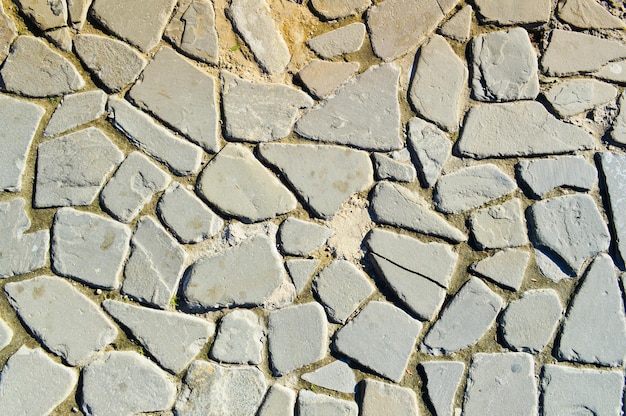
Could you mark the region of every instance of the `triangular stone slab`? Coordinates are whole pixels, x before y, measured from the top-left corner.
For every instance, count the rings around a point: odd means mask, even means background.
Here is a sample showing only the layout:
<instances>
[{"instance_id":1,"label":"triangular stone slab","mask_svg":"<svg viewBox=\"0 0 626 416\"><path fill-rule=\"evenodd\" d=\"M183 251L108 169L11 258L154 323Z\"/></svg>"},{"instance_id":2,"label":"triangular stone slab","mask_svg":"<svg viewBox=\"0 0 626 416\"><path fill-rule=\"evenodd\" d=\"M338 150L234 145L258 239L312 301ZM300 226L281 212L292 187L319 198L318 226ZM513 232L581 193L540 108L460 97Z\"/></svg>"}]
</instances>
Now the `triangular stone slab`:
<instances>
[{"instance_id":1,"label":"triangular stone slab","mask_svg":"<svg viewBox=\"0 0 626 416\"><path fill-rule=\"evenodd\" d=\"M294 259L285 261L285 266L290 277L296 289L296 293L300 294L307 284L308 284L321 261L316 259Z\"/></svg>"},{"instance_id":2,"label":"triangular stone slab","mask_svg":"<svg viewBox=\"0 0 626 416\"><path fill-rule=\"evenodd\" d=\"M301 378L306 381L315 385L328 389L346 393L354 393L356 382L356 378L353 370L345 363L341 361L333 361L333 362L310 373L303 374Z\"/></svg>"},{"instance_id":3,"label":"triangular stone slab","mask_svg":"<svg viewBox=\"0 0 626 416\"><path fill-rule=\"evenodd\" d=\"M530 256L529 252L523 250L511 249L506 249L497 253L493 256L484 259L471 265L470 270L475 273L490 280L507 289L514 290L519 290L523 280Z\"/></svg>"},{"instance_id":4,"label":"triangular stone slab","mask_svg":"<svg viewBox=\"0 0 626 416\"><path fill-rule=\"evenodd\" d=\"M435 415L439 416L452 415L455 397L465 369L465 365L463 362L447 361L432 361L420 363L420 367L424 374L426 389L429 401L435 411Z\"/></svg>"}]
</instances>

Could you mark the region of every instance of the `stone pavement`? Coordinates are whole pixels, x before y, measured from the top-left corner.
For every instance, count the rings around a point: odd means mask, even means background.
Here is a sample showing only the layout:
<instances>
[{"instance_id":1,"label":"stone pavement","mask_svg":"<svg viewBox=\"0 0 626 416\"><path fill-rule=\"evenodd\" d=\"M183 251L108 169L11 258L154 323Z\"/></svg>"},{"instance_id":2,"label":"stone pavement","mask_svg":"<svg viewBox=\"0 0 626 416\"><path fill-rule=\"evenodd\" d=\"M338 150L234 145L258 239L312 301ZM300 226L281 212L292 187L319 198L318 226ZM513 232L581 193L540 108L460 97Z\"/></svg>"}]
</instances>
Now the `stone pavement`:
<instances>
[{"instance_id":1,"label":"stone pavement","mask_svg":"<svg viewBox=\"0 0 626 416\"><path fill-rule=\"evenodd\" d=\"M0 415L112 415L329 416L434 415L623 415L626 321L624 306L626 271L626 5L615 0L1 0L0 35Z\"/></svg>"}]
</instances>

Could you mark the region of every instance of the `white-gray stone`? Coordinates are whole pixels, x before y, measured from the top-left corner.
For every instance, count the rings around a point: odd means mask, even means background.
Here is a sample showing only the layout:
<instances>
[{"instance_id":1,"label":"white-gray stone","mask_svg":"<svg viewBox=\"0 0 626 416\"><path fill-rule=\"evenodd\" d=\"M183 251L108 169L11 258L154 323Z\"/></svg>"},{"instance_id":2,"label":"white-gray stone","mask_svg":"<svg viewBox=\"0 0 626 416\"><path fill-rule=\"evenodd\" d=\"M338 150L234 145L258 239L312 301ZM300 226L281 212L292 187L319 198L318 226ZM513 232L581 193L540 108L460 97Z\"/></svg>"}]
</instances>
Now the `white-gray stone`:
<instances>
[{"instance_id":1,"label":"white-gray stone","mask_svg":"<svg viewBox=\"0 0 626 416\"><path fill-rule=\"evenodd\" d=\"M599 158L601 167L610 209L609 211L612 227L615 234L615 243L620 256L623 263L626 263L626 219L623 214L626 209L626 183L623 178L626 172L626 157L622 154L607 152L601 152Z\"/></svg>"},{"instance_id":2,"label":"white-gray stone","mask_svg":"<svg viewBox=\"0 0 626 416\"><path fill-rule=\"evenodd\" d=\"M543 93L546 98L554 110L563 118L569 117L584 112L591 110L616 98L618 94L618 89L609 84L595 80L587 79L573 79L567 81L556 83Z\"/></svg>"},{"instance_id":3,"label":"white-gray stone","mask_svg":"<svg viewBox=\"0 0 626 416\"><path fill-rule=\"evenodd\" d=\"M263 359L263 352L264 330L259 321L259 317L254 312L247 310L236 310L227 314L221 319L216 337L211 348L210 357L214 360L221 362L236 364L250 364L257 365L261 363Z\"/></svg>"},{"instance_id":4,"label":"white-gray stone","mask_svg":"<svg viewBox=\"0 0 626 416\"><path fill-rule=\"evenodd\" d=\"M577 277L576 276L572 276L564 270L564 266L547 249L538 248L534 248L536 264L540 271L545 277L554 282L557 283L562 280L566 280Z\"/></svg>"},{"instance_id":5,"label":"white-gray stone","mask_svg":"<svg viewBox=\"0 0 626 416\"><path fill-rule=\"evenodd\" d=\"M66 1L62 0L52 0L44 2L35 0L17 0L17 3L20 9L40 30L45 31L67 25L68 13Z\"/></svg>"},{"instance_id":6,"label":"white-gray stone","mask_svg":"<svg viewBox=\"0 0 626 416\"><path fill-rule=\"evenodd\" d=\"M44 35L51 43L64 52L68 53L72 53L72 46L73 42L72 35L72 31L66 26L59 28L55 29L44 32Z\"/></svg>"},{"instance_id":7,"label":"white-gray stone","mask_svg":"<svg viewBox=\"0 0 626 416\"><path fill-rule=\"evenodd\" d=\"M17 282L10 282L5 285L4 290L11 305L16 311L22 322L42 345L47 349L60 357L68 364L72 366L83 365L91 360L94 355L110 343L117 337L118 331L99 309L97 305L62 278L47 276L39 276L34 278Z\"/></svg>"},{"instance_id":8,"label":"white-gray stone","mask_svg":"<svg viewBox=\"0 0 626 416\"><path fill-rule=\"evenodd\" d=\"M624 22L617 17L613 15L606 9L594 0L567 0L560 4L558 11L559 18L575 27L582 29L626 29Z\"/></svg>"},{"instance_id":9,"label":"white-gray stone","mask_svg":"<svg viewBox=\"0 0 626 416\"><path fill-rule=\"evenodd\" d=\"M312 0L311 5L316 12L328 20L340 19L363 12L371 5L371 0L344 0L340 1L334 0Z\"/></svg>"},{"instance_id":10,"label":"white-gray stone","mask_svg":"<svg viewBox=\"0 0 626 416\"><path fill-rule=\"evenodd\" d=\"M57 135L66 131L90 122L102 116L105 111L105 106L108 96L101 90L94 90L65 96L55 110L44 131L44 136L49 137Z\"/></svg>"},{"instance_id":11,"label":"white-gray stone","mask_svg":"<svg viewBox=\"0 0 626 416\"><path fill-rule=\"evenodd\" d=\"M17 29L12 19L5 13L4 8L0 5L0 63L4 61L8 55L10 50L10 46L17 35Z\"/></svg>"},{"instance_id":12,"label":"white-gray stone","mask_svg":"<svg viewBox=\"0 0 626 416\"><path fill-rule=\"evenodd\" d=\"M626 144L626 92L623 92L619 100L619 112L615 119L613 127L610 133L612 139L616 142L620 144Z\"/></svg>"},{"instance_id":13,"label":"white-gray stone","mask_svg":"<svg viewBox=\"0 0 626 416\"><path fill-rule=\"evenodd\" d=\"M329 59L338 56L358 51L362 47L366 31L364 23L356 22L325 33L310 39L307 43L312 50L321 57L325 59Z\"/></svg>"},{"instance_id":14,"label":"white-gray stone","mask_svg":"<svg viewBox=\"0 0 626 416\"><path fill-rule=\"evenodd\" d=\"M434 125L416 117L409 120L407 129L408 133L407 144L409 148L415 156L418 173L421 185L426 188L434 186L441 174L444 164L451 155L452 147L452 143L444 133Z\"/></svg>"},{"instance_id":15,"label":"white-gray stone","mask_svg":"<svg viewBox=\"0 0 626 416\"><path fill-rule=\"evenodd\" d=\"M274 384L269 389L261 406L255 416L294 416L296 399L296 395L294 391L288 388L278 384Z\"/></svg>"},{"instance_id":16,"label":"white-gray stone","mask_svg":"<svg viewBox=\"0 0 626 416\"><path fill-rule=\"evenodd\" d=\"M215 13L212 1L206 0L179 0L174 15L165 30L164 36L183 53L193 58L207 63L216 65L219 61L219 55L218 34L216 28Z\"/></svg>"},{"instance_id":17,"label":"white-gray stone","mask_svg":"<svg viewBox=\"0 0 626 416\"><path fill-rule=\"evenodd\" d=\"M497 254L474 263L470 267L470 271L493 282L506 289L517 291L519 290L523 281L530 257L530 253L524 250L514 249L506 249L495 253Z\"/></svg>"},{"instance_id":18,"label":"white-gray stone","mask_svg":"<svg viewBox=\"0 0 626 416\"><path fill-rule=\"evenodd\" d=\"M438 32L442 35L458 42L467 42L470 37L473 10L471 5L466 5L456 13L452 17L439 27Z\"/></svg>"},{"instance_id":19,"label":"white-gray stone","mask_svg":"<svg viewBox=\"0 0 626 416\"><path fill-rule=\"evenodd\" d=\"M309 93L314 97L318 99L326 98L337 90L343 84L351 78L358 70L360 66L358 62L330 62L314 59L298 71L297 76Z\"/></svg>"},{"instance_id":20,"label":"white-gray stone","mask_svg":"<svg viewBox=\"0 0 626 416\"><path fill-rule=\"evenodd\" d=\"M0 350L4 349L4 348L10 344L13 338L13 331L6 323L6 322L1 319L0 320Z\"/></svg>"},{"instance_id":21,"label":"white-gray stone","mask_svg":"<svg viewBox=\"0 0 626 416\"><path fill-rule=\"evenodd\" d=\"M329 237L333 235L333 231L322 225L313 222L301 220L293 217L288 217L280 226L278 236L281 250L284 254L296 256L306 256L324 244L325 244Z\"/></svg>"},{"instance_id":22,"label":"white-gray stone","mask_svg":"<svg viewBox=\"0 0 626 416\"><path fill-rule=\"evenodd\" d=\"M419 411L416 393L412 389L382 382L377 380L366 378L362 383L362 397L360 405L361 409L360 416L415 416L419 415Z\"/></svg>"},{"instance_id":23,"label":"white-gray stone","mask_svg":"<svg viewBox=\"0 0 626 416\"><path fill-rule=\"evenodd\" d=\"M293 259L285 261L285 266L289 274L296 289L296 293L300 294L308 284L321 261L316 259Z\"/></svg>"},{"instance_id":24,"label":"white-gray stone","mask_svg":"<svg viewBox=\"0 0 626 416\"><path fill-rule=\"evenodd\" d=\"M598 174L594 165L590 163L582 156L565 156L551 159L542 159L526 161L520 161L516 166L516 175L522 187L535 199L540 199L553 189L559 187L566 187L578 190L585 191L591 190L598 180Z\"/></svg>"},{"instance_id":25,"label":"white-gray stone","mask_svg":"<svg viewBox=\"0 0 626 416\"><path fill-rule=\"evenodd\" d=\"M74 29L81 30L85 21L86 21L88 12L93 0L66 0L67 4L68 12L68 23L71 24Z\"/></svg>"},{"instance_id":26,"label":"white-gray stone","mask_svg":"<svg viewBox=\"0 0 626 416\"><path fill-rule=\"evenodd\" d=\"M591 73L591 75L597 78L605 80L622 84L626 83L626 60L617 60L619 61L610 62L604 65L596 71Z\"/></svg>"},{"instance_id":27,"label":"white-gray stone","mask_svg":"<svg viewBox=\"0 0 626 416\"><path fill-rule=\"evenodd\" d=\"M551 0L530 0L522 2L515 0L476 0L475 3L481 21L485 23L496 23L502 25L525 24L535 24L548 22L551 15L552 4Z\"/></svg>"},{"instance_id":28,"label":"white-gray stone","mask_svg":"<svg viewBox=\"0 0 626 416\"><path fill-rule=\"evenodd\" d=\"M454 414L454 405L456 394L463 376L465 369L465 365L463 362L451 361L429 361L418 364L425 376L425 383L428 399L435 412L435 416L450 416Z\"/></svg>"},{"instance_id":29,"label":"white-gray stone","mask_svg":"<svg viewBox=\"0 0 626 416\"><path fill-rule=\"evenodd\" d=\"M469 226L471 230L472 237L477 247L481 250L497 248L518 247L528 243L527 233L523 217L521 201L517 198L513 198L499 205L489 207L477 210L470 215L469 220Z\"/></svg>"},{"instance_id":30,"label":"white-gray stone","mask_svg":"<svg viewBox=\"0 0 626 416\"><path fill-rule=\"evenodd\" d=\"M397 160L385 155L377 153L372 153L372 161L374 165L376 180L388 180L402 182L412 182L416 179L417 175L414 165Z\"/></svg>"},{"instance_id":31,"label":"white-gray stone","mask_svg":"<svg viewBox=\"0 0 626 416\"><path fill-rule=\"evenodd\" d=\"M301 376L301 378L315 386L323 387L323 388L345 393L354 393L356 385L356 378L353 370L345 362L337 360L330 363L310 373L306 373Z\"/></svg>"},{"instance_id":32,"label":"white-gray stone","mask_svg":"<svg viewBox=\"0 0 626 416\"><path fill-rule=\"evenodd\" d=\"M319 415L330 416L358 416L358 407L355 402L344 400L321 394L317 394L307 390L300 390L296 405L297 411L299 416L315 416Z\"/></svg>"}]
</instances>

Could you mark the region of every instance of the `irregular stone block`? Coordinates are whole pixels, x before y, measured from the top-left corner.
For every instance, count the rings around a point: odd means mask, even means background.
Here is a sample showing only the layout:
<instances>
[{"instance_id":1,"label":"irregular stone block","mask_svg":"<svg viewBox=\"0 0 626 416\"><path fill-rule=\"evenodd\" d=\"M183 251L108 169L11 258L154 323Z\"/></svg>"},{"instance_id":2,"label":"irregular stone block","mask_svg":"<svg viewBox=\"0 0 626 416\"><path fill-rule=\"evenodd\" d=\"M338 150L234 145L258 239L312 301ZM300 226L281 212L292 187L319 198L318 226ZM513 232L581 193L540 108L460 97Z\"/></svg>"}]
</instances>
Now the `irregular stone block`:
<instances>
[{"instance_id":1,"label":"irregular stone block","mask_svg":"<svg viewBox=\"0 0 626 416\"><path fill-rule=\"evenodd\" d=\"M617 97L618 91L615 87L609 84L594 80L584 79L575 79L557 83L544 92L544 95L554 110L563 118L569 117L584 112L591 110L612 100Z\"/></svg>"},{"instance_id":2,"label":"irregular stone block","mask_svg":"<svg viewBox=\"0 0 626 416\"><path fill-rule=\"evenodd\" d=\"M340 392L349 393L354 393L356 385L356 378L353 370L347 364L342 361L334 361L322 367L313 372L303 374L301 378L315 386L319 386L328 389Z\"/></svg>"},{"instance_id":3,"label":"irregular stone block","mask_svg":"<svg viewBox=\"0 0 626 416\"><path fill-rule=\"evenodd\" d=\"M521 186L535 199L540 199L553 189L559 187L567 187L584 191L589 190L596 184L598 176L597 169L582 156L565 156L552 159L542 159L526 161L520 161L516 166L516 175Z\"/></svg>"},{"instance_id":4,"label":"irregular stone block","mask_svg":"<svg viewBox=\"0 0 626 416\"><path fill-rule=\"evenodd\" d=\"M554 257L556 256L550 254L546 248L534 248L535 259L537 266L543 275L550 280L556 283L562 280L566 280L577 277L576 276L572 276L564 271L564 266Z\"/></svg>"},{"instance_id":5,"label":"irregular stone block","mask_svg":"<svg viewBox=\"0 0 626 416\"><path fill-rule=\"evenodd\" d=\"M551 14L552 4L550 0L532 0L523 2L519 2L515 0L476 0L475 3L481 21L485 23L496 23L502 25L527 24L535 24L548 22Z\"/></svg>"},{"instance_id":6,"label":"irregular stone block","mask_svg":"<svg viewBox=\"0 0 626 416\"><path fill-rule=\"evenodd\" d=\"M451 154L452 148L452 144L446 135L439 128L416 117L409 120L407 127L408 133L407 146L415 156L421 186L427 188L434 186L441 174L444 165Z\"/></svg>"},{"instance_id":7,"label":"irregular stone block","mask_svg":"<svg viewBox=\"0 0 626 416\"><path fill-rule=\"evenodd\" d=\"M68 14L68 23L70 23L74 29L81 30L85 21L86 21L88 12L93 0L66 0L67 4Z\"/></svg>"},{"instance_id":8,"label":"irregular stone block","mask_svg":"<svg viewBox=\"0 0 626 416\"><path fill-rule=\"evenodd\" d=\"M437 416L450 415L454 414L454 405L456 394L463 376L465 369L465 365L463 362L449 361L429 361L418 364L425 376L425 382L428 399L434 409Z\"/></svg>"},{"instance_id":9,"label":"irregular stone block","mask_svg":"<svg viewBox=\"0 0 626 416\"><path fill-rule=\"evenodd\" d=\"M325 59L329 59L338 56L358 51L362 47L366 30L364 23L356 22L336 29L310 39L307 43L310 48L321 57Z\"/></svg>"},{"instance_id":10,"label":"irregular stone block","mask_svg":"<svg viewBox=\"0 0 626 416\"><path fill-rule=\"evenodd\" d=\"M468 42L470 35L473 11L472 6L466 5L443 24L439 27L438 32L444 36L458 42Z\"/></svg>"},{"instance_id":11,"label":"irregular stone block","mask_svg":"<svg viewBox=\"0 0 626 416\"><path fill-rule=\"evenodd\" d=\"M623 215L626 205L626 187L623 180L621 180L623 174L626 170L626 157L622 154L607 152L603 152L599 154L599 159L608 198L609 206L609 213L613 230L615 234L615 244L623 263L626 263L626 220Z\"/></svg>"},{"instance_id":12,"label":"irregular stone block","mask_svg":"<svg viewBox=\"0 0 626 416\"><path fill-rule=\"evenodd\" d=\"M345 0L341 1L331 0L312 0L311 5L315 11L326 19L331 20L340 19L360 13L366 10L371 4L371 0Z\"/></svg>"},{"instance_id":13,"label":"irregular stone block","mask_svg":"<svg viewBox=\"0 0 626 416\"><path fill-rule=\"evenodd\" d=\"M589 74L595 77L601 79L622 84L626 83L626 60L619 60L617 61L609 62L596 71Z\"/></svg>"},{"instance_id":14,"label":"irregular stone block","mask_svg":"<svg viewBox=\"0 0 626 416\"><path fill-rule=\"evenodd\" d=\"M320 260L314 259L294 259L285 261L285 266L291 278L296 289L296 293L300 294L304 289L311 279L313 274L321 262Z\"/></svg>"},{"instance_id":15,"label":"irregular stone block","mask_svg":"<svg viewBox=\"0 0 626 416\"><path fill-rule=\"evenodd\" d=\"M626 144L626 92L623 92L619 100L619 112L615 119L613 127L610 133L612 139L616 142L620 144Z\"/></svg>"},{"instance_id":16,"label":"irregular stone block","mask_svg":"<svg viewBox=\"0 0 626 416\"><path fill-rule=\"evenodd\" d=\"M263 402L256 415L257 416L294 416L296 399L296 395L294 391L279 384L273 384L268 391Z\"/></svg>"},{"instance_id":17,"label":"irregular stone block","mask_svg":"<svg viewBox=\"0 0 626 416\"><path fill-rule=\"evenodd\" d=\"M237 364L248 364L257 365L261 363L263 359L263 352L264 330L259 322L259 318L254 312L247 310L236 310L227 314L221 319L218 331L210 351L210 357L216 361Z\"/></svg>"},{"instance_id":18,"label":"irregular stone block","mask_svg":"<svg viewBox=\"0 0 626 416\"><path fill-rule=\"evenodd\" d=\"M0 6L0 62L4 62L9 53L11 44L17 35L17 29L13 21L10 17L6 15L2 6Z\"/></svg>"},{"instance_id":19,"label":"irregular stone block","mask_svg":"<svg viewBox=\"0 0 626 416\"><path fill-rule=\"evenodd\" d=\"M413 165L399 161L387 156L377 153L372 153L372 160L374 165L376 180L388 180L402 182L412 182L416 179L417 175L416 171Z\"/></svg>"},{"instance_id":20,"label":"irregular stone block","mask_svg":"<svg viewBox=\"0 0 626 416\"><path fill-rule=\"evenodd\" d=\"M280 243L281 250L287 255L302 256L306 256L324 244L333 233L333 231L326 227L313 222L305 221L290 217L280 225L278 236Z\"/></svg>"},{"instance_id":21,"label":"irregular stone block","mask_svg":"<svg viewBox=\"0 0 626 416\"><path fill-rule=\"evenodd\" d=\"M499 205L477 210L470 215L469 220L469 224L473 238L478 248L481 250L497 248L518 247L528 243L527 233L522 214L522 209L521 200L514 198Z\"/></svg>"},{"instance_id":22,"label":"irregular stone block","mask_svg":"<svg viewBox=\"0 0 626 416\"><path fill-rule=\"evenodd\" d=\"M175 13L165 30L164 37L167 39L184 54L190 57L210 64L217 65L219 61L219 55L218 34L216 28L215 14L212 1L206 0L179 0Z\"/></svg>"},{"instance_id":23,"label":"irregular stone block","mask_svg":"<svg viewBox=\"0 0 626 416\"><path fill-rule=\"evenodd\" d=\"M296 75L303 84L307 91L314 97L318 99L326 98L333 93L356 73L360 66L358 62L330 62L314 59L298 71Z\"/></svg>"},{"instance_id":24,"label":"irregular stone block","mask_svg":"<svg viewBox=\"0 0 626 416\"><path fill-rule=\"evenodd\" d=\"M0 350L4 349L4 348L10 344L13 338L13 331L1 318L0 320Z\"/></svg>"},{"instance_id":25,"label":"irregular stone block","mask_svg":"<svg viewBox=\"0 0 626 416\"><path fill-rule=\"evenodd\" d=\"M90 122L102 116L105 111L105 106L108 96L101 90L94 90L65 96L55 110L44 131L44 136L49 137L54 136L79 126Z\"/></svg>"},{"instance_id":26,"label":"irregular stone block","mask_svg":"<svg viewBox=\"0 0 626 416\"><path fill-rule=\"evenodd\" d=\"M300 390L296 405L297 411L299 416L314 416L318 415L333 416L357 416L358 412L358 407L355 402L344 400L321 394L317 394L307 390Z\"/></svg>"},{"instance_id":27,"label":"irregular stone block","mask_svg":"<svg viewBox=\"0 0 626 416\"><path fill-rule=\"evenodd\" d=\"M419 414L417 399L415 392L409 388L403 387L381 382L373 379L364 379L362 383L363 389L361 404L361 416L379 416L383 415L406 416L414 416Z\"/></svg>"},{"instance_id":28,"label":"irregular stone block","mask_svg":"<svg viewBox=\"0 0 626 416\"><path fill-rule=\"evenodd\" d=\"M558 11L559 18L575 27L582 29L626 29L626 25L617 17L612 14L594 0L568 0L560 4Z\"/></svg>"},{"instance_id":29,"label":"irregular stone block","mask_svg":"<svg viewBox=\"0 0 626 416\"><path fill-rule=\"evenodd\" d=\"M24 13L40 30L45 31L59 27L66 26L68 18L68 12L66 2L65 0L52 0L44 2L35 0L17 0L17 3L22 13Z\"/></svg>"},{"instance_id":30,"label":"irregular stone block","mask_svg":"<svg viewBox=\"0 0 626 416\"><path fill-rule=\"evenodd\" d=\"M496 254L474 263L470 267L470 271L493 282L506 289L517 291L521 287L531 254L526 251L513 249L506 249L496 253Z\"/></svg>"}]
</instances>

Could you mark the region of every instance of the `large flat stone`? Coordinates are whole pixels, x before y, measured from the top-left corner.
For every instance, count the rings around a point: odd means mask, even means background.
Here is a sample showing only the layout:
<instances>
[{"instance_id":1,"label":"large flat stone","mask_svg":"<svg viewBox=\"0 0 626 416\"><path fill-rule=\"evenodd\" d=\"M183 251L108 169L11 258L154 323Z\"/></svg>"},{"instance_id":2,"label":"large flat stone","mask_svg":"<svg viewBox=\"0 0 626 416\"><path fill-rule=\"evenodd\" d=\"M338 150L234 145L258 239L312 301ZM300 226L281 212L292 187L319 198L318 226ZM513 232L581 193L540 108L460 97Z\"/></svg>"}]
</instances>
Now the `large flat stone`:
<instances>
[{"instance_id":1,"label":"large flat stone","mask_svg":"<svg viewBox=\"0 0 626 416\"><path fill-rule=\"evenodd\" d=\"M611 224L615 237L615 241L622 263L626 263L626 220L623 215L626 205L626 186L623 180L621 179L626 171L626 157L621 154L609 152L601 152L599 158L604 182L606 186L606 193L608 197Z\"/></svg>"},{"instance_id":2,"label":"large flat stone","mask_svg":"<svg viewBox=\"0 0 626 416\"><path fill-rule=\"evenodd\" d=\"M213 2L206 0L179 0L174 14L165 30L164 36L184 54L190 57L207 63L216 65L219 61L219 55L218 34L216 28L216 19Z\"/></svg>"},{"instance_id":3,"label":"large flat stone","mask_svg":"<svg viewBox=\"0 0 626 416\"><path fill-rule=\"evenodd\" d=\"M487 23L496 23L501 25L524 24L535 24L548 22L551 15L552 4L550 0L533 0L521 2L514 0L476 0L475 3L481 21Z\"/></svg>"},{"instance_id":4,"label":"large flat stone","mask_svg":"<svg viewBox=\"0 0 626 416\"><path fill-rule=\"evenodd\" d=\"M327 395L314 393L308 390L300 390L296 404L296 408L299 416L314 416L318 415L333 416L357 416L358 412L358 407L355 402L345 400L332 397Z\"/></svg>"},{"instance_id":5,"label":"large flat stone","mask_svg":"<svg viewBox=\"0 0 626 416\"><path fill-rule=\"evenodd\" d=\"M371 0L346 0L342 1L330 0L312 0L311 5L316 12L328 20L340 19L360 13L367 9L371 4Z\"/></svg>"},{"instance_id":6,"label":"large flat stone","mask_svg":"<svg viewBox=\"0 0 626 416\"><path fill-rule=\"evenodd\" d=\"M392 416L415 416L419 414L418 405L416 394L412 389L382 382L377 380L367 378L361 383L362 388L361 411L361 416L381 416L385 415Z\"/></svg>"},{"instance_id":7,"label":"large flat stone","mask_svg":"<svg viewBox=\"0 0 626 416\"><path fill-rule=\"evenodd\" d=\"M625 23L616 16L612 14L604 7L594 0L568 0L560 4L558 11L559 18L575 27L582 29L626 29Z\"/></svg>"},{"instance_id":8,"label":"large flat stone","mask_svg":"<svg viewBox=\"0 0 626 416\"><path fill-rule=\"evenodd\" d=\"M105 111L105 106L108 96L101 90L94 90L65 96L54 112L44 131L44 136L51 137L90 122L102 116Z\"/></svg>"},{"instance_id":9,"label":"large flat stone","mask_svg":"<svg viewBox=\"0 0 626 416\"><path fill-rule=\"evenodd\" d=\"M521 201L517 198L513 198L499 205L489 207L477 210L471 214L468 220L473 239L477 247L481 250L497 248L518 247L528 243L527 233L524 219L523 218Z\"/></svg>"},{"instance_id":10,"label":"large flat stone","mask_svg":"<svg viewBox=\"0 0 626 416\"><path fill-rule=\"evenodd\" d=\"M531 196L536 199L540 199L553 189L559 187L565 187L585 191L590 190L596 183L598 179L598 173L595 167L582 156L565 156L557 158L520 161L516 166L516 175L521 186Z\"/></svg>"},{"instance_id":11,"label":"large flat stone","mask_svg":"<svg viewBox=\"0 0 626 416\"><path fill-rule=\"evenodd\" d=\"M356 385L356 378L353 370L345 362L337 360L330 363L312 372L303 374L301 378L313 385L340 392L347 393L354 393Z\"/></svg>"},{"instance_id":12,"label":"large flat stone","mask_svg":"<svg viewBox=\"0 0 626 416\"><path fill-rule=\"evenodd\" d=\"M411 150L415 157L420 183L423 187L428 188L434 186L441 174L444 164L451 155L452 147L452 143L442 131L434 125L416 117L409 120L407 127L407 147Z\"/></svg>"},{"instance_id":13,"label":"large flat stone","mask_svg":"<svg viewBox=\"0 0 626 416\"><path fill-rule=\"evenodd\" d=\"M307 43L310 48L321 57L325 59L329 59L338 56L358 51L363 44L366 30L364 23L357 22L346 25L334 30L324 33L309 40Z\"/></svg>"},{"instance_id":14,"label":"large flat stone","mask_svg":"<svg viewBox=\"0 0 626 416\"><path fill-rule=\"evenodd\" d=\"M210 357L219 362L238 364L246 364L259 365L263 360L263 351L265 335L264 329L259 321L259 317L252 311L246 310L235 310L224 316L220 321L219 328L210 351Z\"/></svg>"},{"instance_id":15,"label":"large flat stone","mask_svg":"<svg viewBox=\"0 0 626 416\"><path fill-rule=\"evenodd\" d=\"M618 90L612 85L592 79L573 79L568 81L556 83L543 93L546 98L554 110L563 118L570 117L577 114L591 110L616 98L618 94Z\"/></svg>"},{"instance_id":16,"label":"large flat stone","mask_svg":"<svg viewBox=\"0 0 626 416\"><path fill-rule=\"evenodd\" d=\"M465 371L465 363L456 361L429 361L420 363L418 368L424 373L425 379L424 381L428 400L435 411L436 416L450 415L454 415L454 406L456 395L458 389Z\"/></svg>"}]
</instances>

